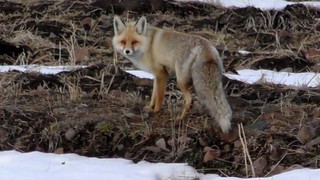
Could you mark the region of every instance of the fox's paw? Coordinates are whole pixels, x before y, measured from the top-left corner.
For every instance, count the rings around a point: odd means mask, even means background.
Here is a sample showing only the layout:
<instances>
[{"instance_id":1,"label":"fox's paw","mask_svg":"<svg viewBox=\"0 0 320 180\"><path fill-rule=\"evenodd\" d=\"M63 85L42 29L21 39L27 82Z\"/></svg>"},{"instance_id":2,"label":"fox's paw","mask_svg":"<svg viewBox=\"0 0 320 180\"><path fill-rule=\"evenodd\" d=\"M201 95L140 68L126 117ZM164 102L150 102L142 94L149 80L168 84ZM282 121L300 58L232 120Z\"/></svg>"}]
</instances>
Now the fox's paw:
<instances>
[{"instance_id":1,"label":"fox's paw","mask_svg":"<svg viewBox=\"0 0 320 180\"><path fill-rule=\"evenodd\" d=\"M179 116L178 115L177 120L182 120L187 114L189 110L192 106L193 105L190 105L186 106Z\"/></svg>"},{"instance_id":2,"label":"fox's paw","mask_svg":"<svg viewBox=\"0 0 320 180\"><path fill-rule=\"evenodd\" d=\"M145 106L144 109L145 111L150 112L157 113L161 110L159 109L161 108L152 106L148 105L150 106Z\"/></svg>"},{"instance_id":3,"label":"fox's paw","mask_svg":"<svg viewBox=\"0 0 320 180\"><path fill-rule=\"evenodd\" d=\"M180 120L179 121L183 119L185 117L181 115L179 115L176 119L176 120Z\"/></svg>"},{"instance_id":4,"label":"fox's paw","mask_svg":"<svg viewBox=\"0 0 320 180\"><path fill-rule=\"evenodd\" d=\"M147 105L149 106L145 106L144 109L144 110L149 112L158 113L160 110L160 108L156 108L155 106Z\"/></svg>"},{"instance_id":5,"label":"fox's paw","mask_svg":"<svg viewBox=\"0 0 320 180\"><path fill-rule=\"evenodd\" d=\"M144 107L143 110L149 112L153 112L154 110L154 106L148 105Z\"/></svg>"},{"instance_id":6,"label":"fox's paw","mask_svg":"<svg viewBox=\"0 0 320 180\"><path fill-rule=\"evenodd\" d=\"M179 119L179 121L183 119L185 117L185 113L180 114L177 118L178 121Z\"/></svg>"},{"instance_id":7,"label":"fox's paw","mask_svg":"<svg viewBox=\"0 0 320 180\"><path fill-rule=\"evenodd\" d=\"M224 120L219 122L221 130L222 130L222 132L226 134L227 132L228 134L231 128L231 124L230 120L226 119Z\"/></svg>"}]
</instances>

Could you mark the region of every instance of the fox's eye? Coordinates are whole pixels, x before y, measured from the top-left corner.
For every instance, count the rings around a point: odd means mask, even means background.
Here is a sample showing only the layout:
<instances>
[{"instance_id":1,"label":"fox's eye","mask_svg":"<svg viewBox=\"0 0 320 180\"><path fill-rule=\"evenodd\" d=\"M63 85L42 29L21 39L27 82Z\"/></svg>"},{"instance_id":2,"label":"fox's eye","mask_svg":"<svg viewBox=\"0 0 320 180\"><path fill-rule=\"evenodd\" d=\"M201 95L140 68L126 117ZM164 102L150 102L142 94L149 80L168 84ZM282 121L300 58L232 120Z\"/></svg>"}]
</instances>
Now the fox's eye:
<instances>
[{"instance_id":1,"label":"fox's eye","mask_svg":"<svg viewBox=\"0 0 320 180\"><path fill-rule=\"evenodd\" d=\"M132 45L134 45L138 44L138 41L134 40L133 42L132 40Z\"/></svg>"},{"instance_id":2,"label":"fox's eye","mask_svg":"<svg viewBox=\"0 0 320 180\"><path fill-rule=\"evenodd\" d=\"M123 45L127 44L126 43L126 42L127 41L123 40L119 42Z\"/></svg>"}]
</instances>

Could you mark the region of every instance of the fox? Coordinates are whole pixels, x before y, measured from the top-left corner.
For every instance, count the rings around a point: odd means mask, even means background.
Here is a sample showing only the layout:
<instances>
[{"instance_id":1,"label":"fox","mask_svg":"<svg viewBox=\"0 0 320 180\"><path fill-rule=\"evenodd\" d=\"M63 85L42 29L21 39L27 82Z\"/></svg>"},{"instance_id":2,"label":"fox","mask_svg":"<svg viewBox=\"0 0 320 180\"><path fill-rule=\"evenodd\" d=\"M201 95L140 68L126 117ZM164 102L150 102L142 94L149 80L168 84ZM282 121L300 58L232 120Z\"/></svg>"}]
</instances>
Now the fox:
<instances>
[{"instance_id":1,"label":"fox","mask_svg":"<svg viewBox=\"0 0 320 180\"><path fill-rule=\"evenodd\" d=\"M192 106L192 96L190 88L193 86L199 101L208 109L211 116L218 124L223 133L227 133L231 130L232 110L227 100L224 89L222 79L224 71L223 64L219 54L216 48L210 44L208 40L200 36L179 32L172 30L163 29L148 25L144 15L138 21L125 23L121 20L119 16L114 16L113 26L114 30L114 35L112 39L113 47L115 51L123 56L130 61L141 70L151 73L154 77L153 82L153 87L150 104L145 107L148 110L155 113L159 112L163 103L165 90L167 85L167 81L170 73L175 73L176 81L178 86L184 97L184 104L182 112L177 119L183 119Z\"/></svg>"}]
</instances>

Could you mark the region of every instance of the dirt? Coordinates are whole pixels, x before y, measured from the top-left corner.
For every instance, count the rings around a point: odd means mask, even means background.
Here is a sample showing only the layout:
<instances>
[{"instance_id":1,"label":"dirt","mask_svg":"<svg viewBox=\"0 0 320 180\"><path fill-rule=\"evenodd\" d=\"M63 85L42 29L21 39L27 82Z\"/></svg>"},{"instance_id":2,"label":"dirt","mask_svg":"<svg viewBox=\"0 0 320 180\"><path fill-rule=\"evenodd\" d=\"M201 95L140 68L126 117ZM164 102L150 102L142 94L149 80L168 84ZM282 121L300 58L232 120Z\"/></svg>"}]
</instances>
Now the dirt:
<instances>
[{"instance_id":1,"label":"dirt","mask_svg":"<svg viewBox=\"0 0 320 180\"><path fill-rule=\"evenodd\" d=\"M199 35L209 39L219 50L227 72L233 73L242 68L261 69L269 69L278 71L297 72L319 71L318 64L320 60L319 23L320 11L303 5L288 6L282 11L262 11L252 7L236 9L225 9L219 6L197 3L182 3L171 1L116 1L94 1L90 4L86 1L54 1L22 3L0 2L0 65L29 64L54 65L87 65L87 68L51 75L14 71L0 74L0 150L9 150L14 149L24 152L32 151L74 153L82 155L100 157L121 157L136 161L144 160L155 162L186 162L202 173L217 173L223 176L237 176L241 177L254 176L248 160L247 166L243 149L247 149L254 166L255 176L267 176L298 167L319 168L320 100L320 92L319 88L293 87L263 83L252 85L224 78L225 88L234 113L233 120L233 131L225 136L212 123L212 118L194 95L193 107L185 119L180 122L175 119L181 111L183 103L182 95L176 86L173 76L168 83L164 105L161 112L157 114L145 112L142 108L149 102L152 89L152 81L135 77L124 72L123 68L134 68L128 61L119 56L114 66L114 55L111 43L113 32L112 22L114 14L136 19L145 14L149 23L156 26ZM244 133L239 136L238 127L242 122ZM253 52L247 55L239 53L240 49ZM244 138L247 142L241 143Z\"/></svg>"}]
</instances>

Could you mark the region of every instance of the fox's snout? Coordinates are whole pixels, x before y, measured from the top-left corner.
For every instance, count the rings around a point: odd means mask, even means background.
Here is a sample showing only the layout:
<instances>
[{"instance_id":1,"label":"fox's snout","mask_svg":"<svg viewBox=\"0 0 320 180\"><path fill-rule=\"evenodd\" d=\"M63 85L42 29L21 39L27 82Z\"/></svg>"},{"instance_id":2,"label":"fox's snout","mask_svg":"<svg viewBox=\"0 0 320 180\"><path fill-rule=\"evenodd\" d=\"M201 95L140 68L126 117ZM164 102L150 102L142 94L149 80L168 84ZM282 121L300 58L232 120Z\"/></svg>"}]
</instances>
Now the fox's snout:
<instances>
[{"instance_id":1,"label":"fox's snout","mask_svg":"<svg viewBox=\"0 0 320 180\"><path fill-rule=\"evenodd\" d=\"M124 54L129 56L133 54L133 50L125 48L123 51Z\"/></svg>"}]
</instances>

